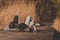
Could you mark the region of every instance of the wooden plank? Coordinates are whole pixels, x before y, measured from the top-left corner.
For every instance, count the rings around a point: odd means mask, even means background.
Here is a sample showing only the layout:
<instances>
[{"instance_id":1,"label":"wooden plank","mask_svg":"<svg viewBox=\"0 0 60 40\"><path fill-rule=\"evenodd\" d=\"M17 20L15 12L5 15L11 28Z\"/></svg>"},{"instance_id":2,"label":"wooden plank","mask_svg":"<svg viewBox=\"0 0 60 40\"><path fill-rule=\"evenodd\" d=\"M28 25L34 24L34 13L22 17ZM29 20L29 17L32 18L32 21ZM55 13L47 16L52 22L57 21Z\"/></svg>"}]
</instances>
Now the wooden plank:
<instances>
[{"instance_id":1,"label":"wooden plank","mask_svg":"<svg viewBox=\"0 0 60 40\"><path fill-rule=\"evenodd\" d=\"M4 33L0 33L0 40L53 40L53 32L38 32L40 33L34 32L2 32Z\"/></svg>"}]
</instances>

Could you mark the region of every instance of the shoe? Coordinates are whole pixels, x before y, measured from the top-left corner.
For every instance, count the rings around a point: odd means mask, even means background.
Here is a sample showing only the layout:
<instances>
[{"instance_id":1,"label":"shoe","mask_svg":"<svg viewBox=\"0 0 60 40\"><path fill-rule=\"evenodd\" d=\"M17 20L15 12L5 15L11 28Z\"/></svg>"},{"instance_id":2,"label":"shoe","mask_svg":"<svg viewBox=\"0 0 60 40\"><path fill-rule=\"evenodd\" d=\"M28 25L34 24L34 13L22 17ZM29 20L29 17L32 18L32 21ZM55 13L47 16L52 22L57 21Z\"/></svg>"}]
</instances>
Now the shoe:
<instances>
[{"instance_id":1,"label":"shoe","mask_svg":"<svg viewBox=\"0 0 60 40\"><path fill-rule=\"evenodd\" d=\"M35 26L40 26L40 24L38 23L36 23Z\"/></svg>"}]
</instances>

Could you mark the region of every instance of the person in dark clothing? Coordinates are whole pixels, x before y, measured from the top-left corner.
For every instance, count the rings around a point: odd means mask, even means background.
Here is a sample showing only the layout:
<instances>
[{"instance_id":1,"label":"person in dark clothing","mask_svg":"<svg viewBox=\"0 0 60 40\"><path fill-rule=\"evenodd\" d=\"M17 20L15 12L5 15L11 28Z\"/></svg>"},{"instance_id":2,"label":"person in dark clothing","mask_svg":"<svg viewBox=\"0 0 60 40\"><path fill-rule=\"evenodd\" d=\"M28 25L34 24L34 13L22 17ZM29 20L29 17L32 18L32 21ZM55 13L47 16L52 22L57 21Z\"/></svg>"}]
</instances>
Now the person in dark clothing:
<instances>
[{"instance_id":1,"label":"person in dark clothing","mask_svg":"<svg viewBox=\"0 0 60 40\"><path fill-rule=\"evenodd\" d=\"M18 25L18 17L17 14L14 18L13 23L12 21L9 25L9 28L16 28Z\"/></svg>"},{"instance_id":2,"label":"person in dark clothing","mask_svg":"<svg viewBox=\"0 0 60 40\"><path fill-rule=\"evenodd\" d=\"M4 30L7 30L16 28L18 25L18 16L17 15L13 18L15 19L11 22L10 22L9 26L5 27Z\"/></svg>"},{"instance_id":3,"label":"person in dark clothing","mask_svg":"<svg viewBox=\"0 0 60 40\"><path fill-rule=\"evenodd\" d=\"M20 23L22 24L18 24L20 25L16 28L19 29L19 33L21 31L26 31L24 29L28 28L28 26L24 23Z\"/></svg>"}]
</instances>

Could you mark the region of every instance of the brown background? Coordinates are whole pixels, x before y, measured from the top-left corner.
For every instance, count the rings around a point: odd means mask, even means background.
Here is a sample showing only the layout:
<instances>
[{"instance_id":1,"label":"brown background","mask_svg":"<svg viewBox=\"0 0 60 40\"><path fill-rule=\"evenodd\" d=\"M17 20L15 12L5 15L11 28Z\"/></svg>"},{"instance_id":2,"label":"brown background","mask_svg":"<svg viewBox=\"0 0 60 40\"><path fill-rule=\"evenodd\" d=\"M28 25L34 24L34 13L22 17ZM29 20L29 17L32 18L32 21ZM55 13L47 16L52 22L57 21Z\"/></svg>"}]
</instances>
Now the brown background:
<instances>
[{"instance_id":1,"label":"brown background","mask_svg":"<svg viewBox=\"0 0 60 40\"><path fill-rule=\"evenodd\" d=\"M41 3L41 0L31 0L33 1L29 0L28 1L26 0L0 0L0 29L2 29L8 25L9 25L10 22L13 21L14 16L17 15L18 15L19 19L19 23L20 23L24 22L26 18L29 14L31 16L36 20L37 20L36 17L37 13L36 15L36 3L40 1ZM55 3L53 5L57 10L56 14L57 14L56 18L54 19L52 24L55 30L56 29L58 31L60 31L60 0L51 0L51 2ZM43 12L44 8L43 6L45 5L42 5L40 11L40 16ZM47 4L45 8L49 7L48 6ZM40 20L41 15L39 18L39 22ZM46 20L44 18L43 16L43 20ZM42 9L42 7L43 7L43 8ZM49 12L47 14L50 12L46 11ZM47 16L47 15L46 14L46 16Z\"/></svg>"}]
</instances>

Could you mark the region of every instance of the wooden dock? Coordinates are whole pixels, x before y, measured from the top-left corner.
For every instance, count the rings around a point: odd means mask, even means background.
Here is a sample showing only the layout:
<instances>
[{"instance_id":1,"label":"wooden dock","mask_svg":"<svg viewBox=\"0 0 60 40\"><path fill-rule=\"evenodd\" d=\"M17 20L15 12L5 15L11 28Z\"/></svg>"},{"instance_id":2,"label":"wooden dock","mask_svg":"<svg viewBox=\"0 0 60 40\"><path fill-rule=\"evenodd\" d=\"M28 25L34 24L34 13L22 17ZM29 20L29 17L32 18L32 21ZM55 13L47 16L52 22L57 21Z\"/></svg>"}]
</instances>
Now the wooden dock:
<instances>
[{"instance_id":1,"label":"wooden dock","mask_svg":"<svg viewBox=\"0 0 60 40\"><path fill-rule=\"evenodd\" d=\"M53 38L54 32L52 30L48 29L48 27L40 27L40 29L44 29L45 28L45 30L41 30L40 32L0 32L0 40L53 40Z\"/></svg>"}]
</instances>

